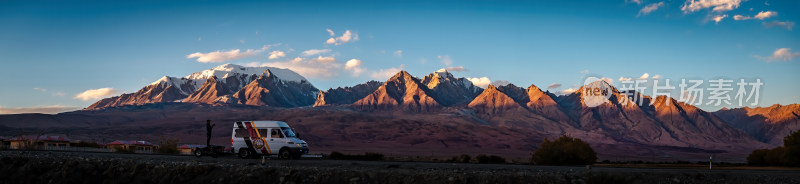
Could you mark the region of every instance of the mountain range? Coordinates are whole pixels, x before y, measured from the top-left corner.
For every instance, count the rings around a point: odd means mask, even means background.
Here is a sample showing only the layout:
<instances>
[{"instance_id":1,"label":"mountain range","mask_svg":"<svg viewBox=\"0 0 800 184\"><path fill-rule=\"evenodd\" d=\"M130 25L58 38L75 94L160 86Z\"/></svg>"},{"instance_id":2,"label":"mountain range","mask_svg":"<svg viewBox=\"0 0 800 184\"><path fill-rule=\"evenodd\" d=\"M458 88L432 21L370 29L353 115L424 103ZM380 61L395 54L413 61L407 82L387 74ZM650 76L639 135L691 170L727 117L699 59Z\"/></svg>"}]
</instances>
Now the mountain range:
<instances>
[{"instance_id":1,"label":"mountain range","mask_svg":"<svg viewBox=\"0 0 800 184\"><path fill-rule=\"evenodd\" d=\"M256 111L270 119L281 117L298 124L299 128L314 134L311 140L330 146L346 146L345 142L361 139L383 141L383 145L401 144L413 147L423 145L436 148L461 147L472 150L478 143L493 144L490 140L504 142L491 148L524 150L534 148L545 138L566 134L586 140L606 154L647 154L668 157L675 151L694 154L714 154L731 153L740 156L756 149L771 147L782 143L782 137L799 128L800 105L775 105L770 107L726 109L715 112L709 112L665 96L652 97L643 95L642 104L624 102L629 98L612 86L609 101L594 107L587 106L582 97L583 87L570 94L557 95L533 85L523 88L512 84L490 85L484 89L473 84L467 78L458 78L446 70L438 70L420 79L402 70L384 82L370 81L350 87L342 87L320 91L300 75L290 70L270 67L246 67L230 64L226 64L179 78L166 76L136 92L99 100L79 113L118 113L140 108L180 107L190 111L206 111L211 107L224 109L222 116L241 117L262 117L257 114L239 114L250 109L270 108L263 111ZM438 132L437 135L419 134L417 138L406 137L411 131ZM348 129L356 125L368 127L370 131ZM421 125L409 129L403 122ZM367 135L396 135L382 138ZM130 113L123 113L130 119L137 119ZM163 114L156 117L168 118L173 115ZM480 137L482 141L469 141ZM642 151L645 146L652 151ZM313 127L328 127L319 130ZM397 127L406 127L398 132ZM474 134L483 130L488 132ZM178 106L168 104L186 104Z\"/></svg>"},{"instance_id":2,"label":"mountain range","mask_svg":"<svg viewBox=\"0 0 800 184\"><path fill-rule=\"evenodd\" d=\"M314 98L319 90L312 85L305 78L291 70L271 67L246 67L230 64L225 64L205 71L197 72L181 78L165 76L134 93L124 94L114 97L103 99L91 105L85 109L99 109L131 105L141 105L151 103L174 102L217 104L234 104L261 105L281 107L294 107L309 106L314 104Z\"/></svg>"}]
</instances>

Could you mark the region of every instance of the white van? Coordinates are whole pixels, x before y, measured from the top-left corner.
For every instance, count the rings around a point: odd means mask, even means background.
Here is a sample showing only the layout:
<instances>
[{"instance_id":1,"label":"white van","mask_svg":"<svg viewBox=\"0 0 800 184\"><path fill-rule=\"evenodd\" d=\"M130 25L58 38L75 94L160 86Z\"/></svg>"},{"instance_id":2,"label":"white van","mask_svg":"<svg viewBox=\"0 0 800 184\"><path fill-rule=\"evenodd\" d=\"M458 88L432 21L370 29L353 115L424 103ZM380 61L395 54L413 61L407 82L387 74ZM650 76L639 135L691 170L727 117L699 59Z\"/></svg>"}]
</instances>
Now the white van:
<instances>
[{"instance_id":1,"label":"white van","mask_svg":"<svg viewBox=\"0 0 800 184\"><path fill-rule=\"evenodd\" d=\"M309 150L306 142L298 138L287 123L279 121L240 121L234 123L232 135L232 152L236 154L241 158L251 158L260 155L278 155L281 159L298 158L303 154L307 154Z\"/></svg>"}]
</instances>

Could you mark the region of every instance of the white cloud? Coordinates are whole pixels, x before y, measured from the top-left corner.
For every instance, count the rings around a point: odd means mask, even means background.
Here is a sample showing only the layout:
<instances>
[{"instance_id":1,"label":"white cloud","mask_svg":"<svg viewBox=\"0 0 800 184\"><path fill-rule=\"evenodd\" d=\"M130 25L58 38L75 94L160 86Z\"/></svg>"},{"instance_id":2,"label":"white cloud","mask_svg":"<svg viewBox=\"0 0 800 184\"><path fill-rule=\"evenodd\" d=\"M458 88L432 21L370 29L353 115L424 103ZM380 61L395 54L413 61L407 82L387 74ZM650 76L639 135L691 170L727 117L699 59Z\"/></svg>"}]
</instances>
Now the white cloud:
<instances>
[{"instance_id":1,"label":"white cloud","mask_svg":"<svg viewBox=\"0 0 800 184\"><path fill-rule=\"evenodd\" d=\"M321 56L316 57L318 58L313 58L308 62L313 63L324 63L322 64L332 63L336 61L336 59L332 56L325 57Z\"/></svg>"},{"instance_id":2,"label":"white cloud","mask_svg":"<svg viewBox=\"0 0 800 184\"><path fill-rule=\"evenodd\" d=\"M341 36L337 37L332 37L327 40L326 41L327 44L331 44L338 45L345 43L347 43L353 41L357 41L359 38L357 33L353 33L349 30L346 30ZM334 33L331 31L329 31L329 33ZM336 34L332 35L330 36L336 36L334 35Z\"/></svg>"},{"instance_id":3,"label":"white cloud","mask_svg":"<svg viewBox=\"0 0 800 184\"><path fill-rule=\"evenodd\" d=\"M283 51L274 51L270 52L270 54L268 58L271 59L275 59L283 57L287 56L286 55Z\"/></svg>"},{"instance_id":4,"label":"white cloud","mask_svg":"<svg viewBox=\"0 0 800 184\"><path fill-rule=\"evenodd\" d=\"M554 83L549 85L548 84L547 89L553 89L558 88L562 86L562 84L558 83Z\"/></svg>"},{"instance_id":5,"label":"white cloud","mask_svg":"<svg viewBox=\"0 0 800 184\"><path fill-rule=\"evenodd\" d=\"M626 0L626 2L632 2L637 4L640 5L642 4L642 0Z\"/></svg>"},{"instance_id":6,"label":"white cloud","mask_svg":"<svg viewBox=\"0 0 800 184\"><path fill-rule=\"evenodd\" d=\"M586 69L579 72L582 74L587 74L590 72L588 71L590 70Z\"/></svg>"},{"instance_id":7,"label":"white cloud","mask_svg":"<svg viewBox=\"0 0 800 184\"><path fill-rule=\"evenodd\" d=\"M33 90L42 92L46 92L47 90L43 88L33 88Z\"/></svg>"},{"instance_id":8,"label":"white cloud","mask_svg":"<svg viewBox=\"0 0 800 184\"><path fill-rule=\"evenodd\" d=\"M645 73L638 78L639 79L648 79L650 75L648 74L650 73Z\"/></svg>"},{"instance_id":9,"label":"white cloud","mask_svg":"<svg viewBox=\"0 0 800 184\"><path fill-rule=\"evenodd\" d=\"M393 76L399 72L402 71L405 66L401 64L399 68L394 68L396 67L385 69L380 69L379 71L373 72L372 71L371 77L378 80L385 80L392 77Z\"/></svg>"},{"instance_id":10,"label":"white cloud","mask_svg":"<svg viewBox=\"0 0 800 184\"><path fill-rule=\"evenodd\" d=\"M777 12L771 11L762 11L753 17L760 20L764 20L764 19L772 17L777 16Z\"/></svg>"},{"instance_id":11,"label":"white cloud","mask_svg":"<svg viewBox=\"0 0 800 184\"><path fill-rule=\"evenodd\" d=\"M331 52L331 49L311 49L302 52L302 55L306 56L317 55L326 53Z\"/></svg>"},{"instance_id":12,"label":"white cloud","mask_svg":"<svg viewBox=\"0 0 800 184\"><path fill-rule=\"evenodd\" d=\"M327 59L329 57L323 57L311 59L307 59L299 57L297 57L288 61L281 62L277 62L259 63L255 62L246 64L248 66L265 66L289 69L305 77L314 78L327 78L337 76L339 71L341 70L341 64L336 63L334 58L331 62L331 60Z\"/></svg>"},{"instance_id":13,"label":"white cloud","mask_svg":"<svg viewBox=\"0 0 800 184\"><path fill-rule=\"evenodd\" d=\"M462 66L459 66L455 67L448 67L440 69L440 70L444 70L452 72L460 72L467 71L467 69Z\"/></svg>"},{"instance_id":14,"label":"white cloud","mask_svg":"<svg viewBox=\"0 0 800 184\"><path fill-rule=\"evenodd\" d=\"M786 29L791 31L795 23L791 21L773 21L768 23L766 22L761 23L766 27L782 27L786 28Z\"/></svg>"},{"instance_id":15,"label":"white cloud","mask_svg":"<svg viewBox=\"0 0 800 184\"><path fill-rule=\"evenodd\" d=\"M402 50L398 50L394 52L394 55L399 57L402 56L403 51Z\"/></svg>"},{"instance_id":16,"label":"white cloud","mask_svg":"<svg viewBox=\"0 0 800 184\"><path fill-rule=\"evenodd\" d=\"M488 87L488 86L491 82L489 78L487 77L482 77L478 78L466 78L474 84L472 85L478 86L484 88Z\"/></svg>"},{"instance_id":17,"label":"white cloud","mask_svg":"<svg viewBox=\"0 0 800 184\"><path fill-rule=\"evenodd\" d=\"M633 79L631 78L629 78L621 77L617 80L622 81L629 81Z\"/></svg>"},{"instance_id":18,"label":"white cloud","mask_svg":"<svg viewBox=\"0 0 800 184\"><path fill-rule=\"evenodd\" d=\"M329 34L330 36L334 36L335 35L334 31L333 31L330 29L326 29L326 30Z\"/></svg>"},{"instance_id":19,"label":"white cloud","mask_svg":"<svg viewBox=\"0 0 800 184\"><path fill-rule=\"evenodd\" d=\"M118 90L111 88L102 88L98 89L93 89L87 90L74 96L73 99L80 99L84 101L95 100L108 97L115 95L119 93L119 90Z\"/></svg>"},{"instance_id":20,"label":"white cloud","mask_svg":"<svg viewBox=\"0 0 800 184\"><path fill-rule=\"evenodd\" d=\"M57 92L56 92L51 95L55 96L62 97L66 95L64 92L59 92L61 91Z\"/></svg>"},{"instance_id":21,"label":"white cloud","mask_svg":"<svg viewBox=\"0 0 800 184\"><path fill-rule=\"evenodd\" d=\"M206 63L210 63L221 62L240 59L254 56L266 50L269 46L265 46L257 50L249 49L243 52L240 52L240 49L235 49L227 51L222 51L218 50L213 52L205 53L198 52L187 55L186 59L197 58L197 62Z\"/></svg>"},{"instance_id":22,"label":"white cloud","mask_svg":"<svg viewBox=\"0 0 800 184\"><path fill-rule=\"evenodd\" d=\"M564 90L563 91L562 89L561 94L568 95L566 94L571 94L577 91L577 90L573 88L569 88Z\"/></svg>"},{"instance_id":23,"label":"white cloud","mask_svg":"<svg viewBox=\"0 0 800 184\"><path fill-rule=\"evenodd\" d=\"M74 107L58 105L54 105L50 106L27 107L14 107L16 108L6 107L0 106L0 114L11 114L32 113L55 114L63 112L78 110L81 108L77 107Z\"/></svg>"},{"instance_id":24,"label":"white cloud","mask_svg":"<svg viewBox=\"0 0 800 184\"><path fill-rule=\"evenodd\" d=\"M714 20L716 24L717 23L718 23L728 16L729 15L726 14L722 15L717 15L711 18L711 20Z\"/></svg>"},{"instance_id":25,"label":"white cloud","mask_svg":"<svg viewBox=\"0 0 800 184\"><path fill-rule=\"evenodd\" d=\"M659 79L663 76L659 75L656 75L651 78L653 79Z\"/></svg>"},{"instance_id":26,"label":"white cloud","mask_svg":"<svg viewBox=\"0 0 800 184\"><path fill-rule=\"evenodd\" d=\"M362 61L358 59L350 59L352 60L348 60L345 64L345 68L346 70L350 70L353 72L353 76L358 76L365 71L365 69L361 67L362 63Z\"/></svg>"},{"instance_id":27,"label":"white cloud","mask_svg":"<svg viewBox=\"0 0 800 184\"><path fill-rule=\"evenodd\" d=\"M441 60L442 63L446 66L450 66L454 63L453 62L450 56L446 55L440 55L436 57Z\"/></svg>"},{"instance_id":28,"label":"white cloud","mask_svg":"<svg viewBox=\"0 0 800 184\"><path fill-rule=\"evenodd\" d=\"M772 17L777 16L777 12L773 11L761 11L756 15L752 17L748 16L738 15L733 16L734 20L745 20L756 19L763 20Z\"/></svg>"},{"instance_id":29,"label":"white cloud","mask_svg":"<svg viewBox=\"0 0 800 184\"><path fill-rule=\"evenodd\" d=\"M796 52L792 53L790 48L780 48L776 50L775 50L772 55L767 57L757 56L759 58L763 60L770 61L786 61L791 60L795 57L800 56L800 52Z\"/></svg>"},{"instance_id":30,"label":"white cloud","mask_svg":"<svg viewBox=\"0 0 800 184\"><path fill-rule=\"evenodd\" d=\"M607 83L611 85L614 82L613 79L605 77L602 77L601 80L606 82Z\"/></svg>"},{"instance_id":31,"label":"white cloud","mask_svg":"<svg viewBox=\"0 0 800 184\"><path fill-rule=\"evenodd\" d=\"M659 2L657 3L653 3L646 6L641 9L640 10L637 16L644 15L646 15L656 10L665 4L663 3L665 2Z\"/></svg>"},{"instance_id":32,"label":"white cloud","mask_svg":"<svg viewBox=\"0 0 800 184\"><path fill-rule=\"evenodd\" d=\"M708 8L712 8L712 11L719 12L723 12L732 10L738 8L742 2L742 0L687 0L681 8L682 11L687 14L693 12Z\"/></svg>"}]
</instances>

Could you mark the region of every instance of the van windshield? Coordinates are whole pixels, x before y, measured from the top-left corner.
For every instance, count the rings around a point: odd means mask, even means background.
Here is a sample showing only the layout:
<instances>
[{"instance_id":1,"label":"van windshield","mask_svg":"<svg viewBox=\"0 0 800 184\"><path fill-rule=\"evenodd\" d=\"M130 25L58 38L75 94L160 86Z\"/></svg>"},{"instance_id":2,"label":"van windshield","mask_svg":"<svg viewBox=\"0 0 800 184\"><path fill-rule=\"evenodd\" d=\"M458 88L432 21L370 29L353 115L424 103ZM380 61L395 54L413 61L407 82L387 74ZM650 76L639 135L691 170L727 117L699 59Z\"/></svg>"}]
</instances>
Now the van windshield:
<instances>
[{"instance_id":1,"label":"van windshield","mask_svg":"<svg viewBox=\"0 0 800 184\"><path fill-rule=\"evenodd\" d=\"M281 129L287 138L288 137L296 137L295 133L289 128L287 127L281 127Z\"/></svg>"}]
</instances>

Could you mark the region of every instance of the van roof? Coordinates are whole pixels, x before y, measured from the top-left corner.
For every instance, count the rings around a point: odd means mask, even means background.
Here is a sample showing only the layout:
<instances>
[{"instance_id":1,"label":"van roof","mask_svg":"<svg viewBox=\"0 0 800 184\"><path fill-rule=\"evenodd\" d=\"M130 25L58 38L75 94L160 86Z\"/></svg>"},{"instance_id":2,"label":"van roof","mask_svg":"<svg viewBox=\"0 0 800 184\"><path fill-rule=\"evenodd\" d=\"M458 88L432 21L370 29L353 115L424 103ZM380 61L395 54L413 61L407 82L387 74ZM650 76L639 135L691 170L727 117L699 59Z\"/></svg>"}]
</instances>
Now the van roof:
<instances>
[{"instance_id":1,"label":"van roof","mask_svg":"<svg viewBox=\"0 0 800 184\"><path fill-rule=\"evenodd\" d=\"M249 122L253 122L254 126L257 127L289 127L287 123L280 121L273 121L263 120L260 120L256 121L240 121L244 123ZM236 126L235 122L233 126L236 127L237 125Z\"/></svg>"}]
</instances>

